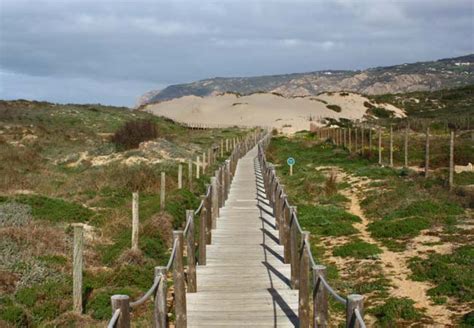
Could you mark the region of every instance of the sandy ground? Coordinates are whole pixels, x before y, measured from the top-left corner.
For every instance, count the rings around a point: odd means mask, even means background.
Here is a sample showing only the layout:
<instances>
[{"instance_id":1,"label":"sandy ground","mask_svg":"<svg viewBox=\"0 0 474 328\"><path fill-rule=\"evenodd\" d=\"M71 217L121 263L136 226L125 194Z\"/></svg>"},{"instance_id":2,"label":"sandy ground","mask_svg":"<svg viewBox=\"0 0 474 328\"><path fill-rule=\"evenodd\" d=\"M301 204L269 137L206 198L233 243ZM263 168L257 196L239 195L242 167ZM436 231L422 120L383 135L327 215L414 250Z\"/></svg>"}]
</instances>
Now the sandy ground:
<instances>
[{"instance_id":1,"label":"sandy ground","mask_svg":"<svg viewBox=\"0 0 474 328\"><path fill-rule=\"evenodd\" d=\"M258 93L246 96L240 96L233 94L226 94L206 97L188 96L145 106L144 110L154 114L167 117L177 121L190 124L231 125L275 127L286 133L291 133L301 130L308 130L311 122L316 122L325 118L345 118L353 120L361 120L366 113L367 109L363 102L370 102L368 98L352 93L341 95L341 93L326 93L310 97L287 98L273 94L263 93ZM396 116L404 116L404 112L398 108L387 104L371 104L379 107L383 107L394 112ZM327 105L338 105L341 109L341 113L327 108Z\"/></svg>"}]
</instances>

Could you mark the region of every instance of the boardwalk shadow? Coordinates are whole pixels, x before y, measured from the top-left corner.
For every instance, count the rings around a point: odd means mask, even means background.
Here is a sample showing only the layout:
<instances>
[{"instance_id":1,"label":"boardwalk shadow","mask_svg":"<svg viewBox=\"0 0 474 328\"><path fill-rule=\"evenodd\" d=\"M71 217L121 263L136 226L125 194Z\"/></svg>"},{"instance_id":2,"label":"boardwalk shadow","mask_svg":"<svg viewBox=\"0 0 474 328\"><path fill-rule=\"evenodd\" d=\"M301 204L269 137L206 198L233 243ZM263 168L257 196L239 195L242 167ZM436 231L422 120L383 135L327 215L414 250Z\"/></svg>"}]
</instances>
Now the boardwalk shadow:
<instances>
[{"instance_id":1,"label":"boardwalk shadow","mask_svg":"<svg viewBox=\"0 0 474 328\"><path fill-rule=\"evenodd\" d=\"M271 296L273 300L274 304L276 304L283 312L291 322L292 323L294 327L299 327L299 320L296 313L295 313L289 305L284 299L278 292L277 290L273 288L268 288L270 289L267 289ZM274 311L275 316L274 323L274 327L277 327L278 325L276 313L276 308Z\"/></svg>"}]
</instances>

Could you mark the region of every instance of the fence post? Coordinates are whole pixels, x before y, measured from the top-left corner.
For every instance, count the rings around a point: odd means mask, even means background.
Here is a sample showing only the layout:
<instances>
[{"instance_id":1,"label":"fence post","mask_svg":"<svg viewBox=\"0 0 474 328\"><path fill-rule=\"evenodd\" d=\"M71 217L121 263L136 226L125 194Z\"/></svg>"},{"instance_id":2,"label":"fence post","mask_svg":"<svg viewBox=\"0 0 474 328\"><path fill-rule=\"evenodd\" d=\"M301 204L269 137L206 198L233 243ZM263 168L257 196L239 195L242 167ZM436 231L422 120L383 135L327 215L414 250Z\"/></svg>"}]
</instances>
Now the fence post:
<instances>
[{"instance_id":1,"label":"fence post","mask_svg":"<svg viewBox=\"0 0 474 328\"><path fill-rule=\"evenodd\" d=\"M409 124L408 122L405 130L404 143L404 165L407 169L408 165L408 144L409 128Z\"/></svg>"},{"instance_id":2,"label":"fence post","mask_svg":"<svg viewBox=\"0 0 474 328\"><path fill-rule=\"evenodd\" d=\"M161 212L164 212L165 208L165 201L166 185L166 181L165 172L161 172L161 176L160 193L160 208Z\"/></svg>"},{"instance_id":3,"label":"fence post","mask_svg":"<svg viewBox=\"0 0 474 328\"><path fill-rule=\"evenodd\" d=\"M364 127L362 124L361 131L361 154L364 155L364 139L365 135L364 131Z\"/></svg>"},{"instance_id":4,"label":"fence post","mask_svg":"<svg viewBox=\"0 0 474 328\"><path fill-rule=\"evenodd\" d=\"M301 328L310 328L309 307L309 274L309 256L308 249L304 246L309 244L309 232L305 231L302 234L300 257L299 262L299 271L300 275L299 282L299 306L298 311L299 323Z\"/></svg>"},{"instance_id":5,"label":"fence post","mask_svg":"<svg viewBox=\"0 0 474 328\"><path fill-rule=\"evenodd\" d=\"M182 165L181 162L178 166L178 189L182 189Z\"/></svg>"},{"instance_id":6,"label":"fence post","mask_svg":"<svg viewBox=\"0 0 474 328\"><path fill-rule=\"evenodd\" d=\"M111 298L112 311L112 315L114 314L116 310L120 309L120 314L115 326L117 328L130 328L130 299L128 295L112 295Z\"/></svg>"},{"instance_id":7,"label":"fence post","mask_svg":"<svg viewBox=\"0 0 474 328\"><path fill-rule=\"evenodd\" d=\"M221 139L220 144L220 157L223 158L224 156L224 139Z\"/></svg>"},{"instance_id":8,"label":"fence post","mask_svg":"<svg viewBox=\"0 0 474 328\"><path fill-rule=\"evenodd\" d=\"M197 292L196 273L196 268L195 245L195 239L194 235L195 231L194 224L194 210L186 210L186 220L189 221L189 227L187 233L187 253L188 273L187 271L188 277L188 292L193 293Z\"/></svg>"},{"instance_id":9,"label":"fence post","mask_svg":"<svg viewBox=\"0 0 474 328\"><path fill-rule=\"evenodd\" d=\"M291 264L291 284L293 289L299 289L299 273L298 252L296 224L295 222L297 210L296 206L291 206L290 215L290 242Z\"/></svg>"},{"instance_id":10,"label":"fence post","mask_svg":"<svg viewBox=\"0 0 474 328\"><path fill-rule=\"evenodd\" d=\"M206 223L207 216L205 202L205 196L201 196L201 201L204 201L203 206L201 210L200 216L199 231L199 253L198 264L201 265L206 265L206 254L207 236L206 232L207 228L207 221Z\"/></svg>"},{"instance_id":11,"label":"fence post","mask_svg":"<svg viewBox=\"0 0 474 328\"><path fill-rule=\"evenodd\" d=\"M285 193L283 196L283 202L285 206L283 210L284 235L284 263L289 264L287 263L291 263L291 259L290 230L290 217L291 209L286 206L286 202L284 201L288 198L287 197Z\"/></svg>"},{"instance_id":12,"label":"fence post","mask_svg":"<svg viewBox=\"0 0 474 328\"><path fill-rule=\"evenodd\" d=\"M216 229L217 224L218 210L218 194L217 183L217 179L214 175L214 177L211 177L211 201L212 221L212 229Z\"/></svg>"},{"instance_id":13,"label":"fence post","mask_svg":"<svg viewBox=\"0 0 474 328\"><path fill-rule=\"evenodd\" d=\"M378 128L378 164L381 165L382 165L382 133L380 125Z\"/></svg>"},{"instance_id":14,"label":"fence post","mask_svg":"<svg viewBox=\"0 0 474 328\"><path fill-rule=\"evenodd\" d=\"M454 141L455 135L454 131L451 131L450 134L450 147L449 166L449 188L452 189L454 185Z\"/></svg>"},{"instance_id":15,"label":"fence post","mask_svg":"<svg viewBox=\"0 0 474 328\"><path fill-rule=\"evenodd\" d=\"M204 176L205 174L207 166L206 153L207 152L203 152L202 155L202 172Z\"/></svg>"},{"instance_id":16,"label":"fence post","mask_svg":"<svg viewBox=\"0 0 474 328\"><path fill-rule=\"evenodd\" d=\"M328 294L326 289L321 280L321 279L326 279L326 267L322 265L313 266L313 323L314 328L327 328L328 312Z\"/></svg>"},{"instance_id":17,"label":"fence post","mask_svg":"<svg viewBox=\"0 0 474 328\"><path fill-rule=\"evenodd\" d=\"M132 195L132 245L131 245L133 250L138 250L139 232L139 193L137 192L133 192Z\"/></svg>"},{"instance_id":18,"label":"fence post","mask_svg":"<svg viewBox=\"0 0 474 328\"><path fill-rule=\"evenodd\" d=\"M369 130L369 156L371 159L372 155L372 127L370 127Z\"/></svg>"},{"instance_id":19,"label":"fence post","mask_svg":"<svg viewBox=\"0 0 474 328\"><path fill-rule=\"evenodd\" d=\"M430 143L429 136L430 138L429 131L429 125L426 129L426 136L425 153L425 177L428 177L429 173L428 174L429 168L429 141Z\"/></svg>"},{"instance_id":20,"label":"fence post","mask_svg":"<svg viewBox=\"0 0 474 328\"><path fill-rule=\"evenodd\" d=\"M225 172L226 188L225 195L225 199L227 200L230 190L230 160L226 160Z\"/></svg>"},{"instance_id":21,"label":"fence post","mask_svg":"<svg viewBox=\"0 0 474 328\"><path fill-rule=\"evenodd\" d=\"M390 125L390 145L389 162L389 166L392 167L394 166L393 157L393 127L394 126Z\"/></svg>"},{"instance_id":22,"label":"fence post","mask_svg":"<svg viewBox=\"0 0 474 328\"><path fill-rule=\"evenodd\" d=\"M177 241L177 245L175 257L173 264L173 279L174 283L175 303L175 309L176 321L175 323L177 328L185 328L187 325L186 302L186 296L184 271L183 262L183 242L184 238L182 229L178 231L173 231L173 236L175 241Z\"/></svg>"},{"instance_id":23,"label":"fence post","mask_svg":"<svg viewBox=\"0 0 474 328\"><path fill-rule=\"evenodd\" d=\"M362 295L356 294L352 294L347 296L346 312L346 327L349 328L359 328L361 327L354 313L354 309L358 309L361 315L362 318L363 316L364 310L364 306L363 304L364 298Z\"/></svg>"},{"instance_id":24,"label":"fence post","mask_svg":"<svg viewBox=\"0 0 474 328\"><path fill-rule=\"evenodd\" d=\"M167 328L167 280L167 271L165 266L156 266L155 269L155 279L161 279L155 292L154 301L154 311L153 315L154 323L154 327L161 328Z\"/></svg>"},{"instance_id":25,"label":"fence post","mask_svg":"<svg viewBox=\"0 0 474 328\"><path fill-rule=\"evenodd\" d=\"M196 179L199 179L200 177L200 156L197 156L196 163Z\"/></svg>"},{"instance_id":26,"label":"fence post","mask_svg":"<svg viewBox=\"0 0 474 328\"><path fill-rule=\"evenodd\" d=\"M83 230L84 229L83 224L76 223L72 225L74 229L74 233L73 260L73 308L74 312L81 314L83 312L82 301L82 291L83 269L83 247L84 243Z\"/></svg>"},{"instance_id":27,"label":"fence post","mask_svg":"<svg viewBox=\"0 0 474 328\"><path fill-rule=\"evenodd\" d=\"M211 201L212 195L212 188L211 186L211 191L207 197L205 197L205 201L204 205L206 208L206 212L205 210L206 216L206 238L207 244L211 244L212 240L212 199ZM208 189L210 184L206 184L206 192Z\"/></svg>"},{"instance_id":28,"label":"fence post","mask_svg":"<svg viewBox=\"0 0 474 328\"><path fill-rule=\"evenodd\" d=\"M348 131L348 148L350 153L352 153L352 135L351 137L352 133L351 128L349 128Z\"/></svg>"},{"instance_id":29,"label":"fence post","mask_svg":"<svg viewBox=\"0 0 474 328\"><path fill-rule=\"evenodd\" d=\"M192 178L193 173L192 172L192 165L193 167L192 159L189 159L188 164L188 178L189 190L192 191L193 189Z\"/></svg>"}]
</instances>

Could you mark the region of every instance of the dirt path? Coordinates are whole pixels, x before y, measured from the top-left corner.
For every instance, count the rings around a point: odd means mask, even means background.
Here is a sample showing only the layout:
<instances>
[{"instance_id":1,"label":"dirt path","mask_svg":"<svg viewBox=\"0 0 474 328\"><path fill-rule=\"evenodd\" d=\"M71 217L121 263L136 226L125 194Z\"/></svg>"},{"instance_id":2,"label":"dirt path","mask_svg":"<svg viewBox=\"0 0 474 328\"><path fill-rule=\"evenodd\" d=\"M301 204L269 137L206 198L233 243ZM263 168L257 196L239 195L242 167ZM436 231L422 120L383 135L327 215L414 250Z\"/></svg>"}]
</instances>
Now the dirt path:
<instances>
[{"instance_id":1,"label":"dirt path","mask_svg":"<svg viewBox=\"0 0 474 328\"><path fill-rule=\"evenodd\" d=\"M449 310L446 305L442 306L433 304L427 296L427 291L434 286L426 282L415 281L408 279L411 271L408 267L407 260L415 256L420 256L428 250L440 253L449 253L452 249L452 245L448 244L443 244L431 246L424 245L421 243L435 242L439 241L438 237L423 234L412 240L406 251L400 252L394 252L389 250L371 237L367 227L370 222L365 215L360 205L362 192L367 191L369 180L362 181L360 179L349 176L343 172L338 171L338 175L350 183L351 187L340 192L350 200L350 205L349 212L360 217L362 221L354 224L354 227L360 231L359 237L366 242L377 245L383 251L379 256L382 263L382 269L386 278L390 280L392 286L389 290L390 294L395 297L408 297L414 301L416 308L425 308L425 314L433 320L433 325L437 327L443 327L452 325L451 317L456 313Z\"/></svg>"}]
</instances>

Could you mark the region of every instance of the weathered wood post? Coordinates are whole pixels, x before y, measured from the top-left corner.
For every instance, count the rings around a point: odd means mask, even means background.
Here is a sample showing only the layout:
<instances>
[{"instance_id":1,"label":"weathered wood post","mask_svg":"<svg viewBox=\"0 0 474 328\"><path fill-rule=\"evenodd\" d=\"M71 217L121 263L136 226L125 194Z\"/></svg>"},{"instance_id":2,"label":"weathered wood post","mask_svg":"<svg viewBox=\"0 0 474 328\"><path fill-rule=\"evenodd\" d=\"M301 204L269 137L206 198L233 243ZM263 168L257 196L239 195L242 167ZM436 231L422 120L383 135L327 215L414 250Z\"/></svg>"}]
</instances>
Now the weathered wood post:
<instances>
[{"instance_id":1,"label":"weathered wood post","mask_svg":"<svg viewBox=\"0 0 474 328\"><path fill-rule=\"evenodd\" d=\"M382 165L382 133L380 125L378 128L378 164L381 165Z\"/></svg>"},{"instance_id":2,"label":"weathered wood post","mask_svg":"<svg viewBox=\"0 0 474 328\"><path fill-rule=\"evenodd\" d=\"M173 279L174 283L175 303L175 312L176 320L175 324L177 328L185 328L187 325L186 300L185 279L184 273L183 256L183 242L184 238L182 229L178 231L173 231L173 236L176 243L176 251L175 258L173 264Z\"/></svg>"},{"instance_id":3,"label":"weathered wood post","mask_svg":"<svg viewBox=\"0 0 474 328\"><path fill-rule=\"evenodd\" d=\"M286 206L286 204L285 200L287 199L287 195L285 193L283 197L283 202L285 205L283 212L284 232L284 236L285 236L283 241L284 247L284 263L289 264L287 263L291 263L291 246L290 225L290 217L291 209Z\"/></svg>"},{"instance_id":4,"label":"weathered wood post","mask_svg":"<svg viewBox=\"0 0 474 328\"><path fill-rule=\"evenodd\" d=\"M212 146L210 146L212 147L208 149L208 153L207 157L208 161L208 167L210 168L212 164L213 157Z\"/></svg>"},{"instance_id":5,"label":"weathered wood post","mask_svg":"<svg viewBox=\"0 0 474 328\"><path fill-rule=\"evenodd\" d=\"M369 130L369 156L372 157L371 154L372 156L372 127L370 127Z\"/></svg>"},{"instance_id":6,"label":"weathered wood post","mask_svg":"<svg viewBox=\"0 0 474 328\"><path fill-rule=\"evenodd\" d=\"M199 251L198 264L201 265L206 265L206 253L207 237L206 233L207 227L207 215L206 211L207 211L205 204L205 196L201 196L201 200L203 203L200 214L199 231Z\"/></svg>"},{"instance_id":7,"label":"weathered wood post","mask_svg":"<svg viewBox=\"0 0 474 328\"><path fill-rule=\"evenodd\" d=\"M291 284L293 289L299 289L299 264L298 262L299 258L298 254L297 233L297 228L295 220L296 220L297 209L295 206L291 206L290 211L290 242L291 264Z\"/></svg>"},{"instance_id":8,"label":"weathered wood post","mask_svg":"<svg viewBox=\"0 0 474 328\"><path fill-rule=\"evenodd\" d=\"M84 239L83 232L84 228L82 224L77 223L72 225L73 227L74 233L73 260L73 311L80 314L83 312L82 301L82 291L83 269L83 251Z\"/></svg>"},{"instance_id":9,"label":"weathered wood post","mask_svg":"<svg viewBox=\"0 0 474 328\"><path fill-rule=\"evenodd\" d=\"M188 270L187 274L188 280L188 287L187 291L190 293L194 293L197 292L196 273L196 268L195 245L195 241L194 234L195 236L194 219L194 210L186 210L186 221L189 222L189 226L186 237L187 241L187 258Z\"/></svg>"},{"instance_id":10,"label":"weathered wood post","mask_svg":"<svg viewBox=\"0 0 474 328\"><path fill-rule=\"evenodd\" d=\"M358 130L359 129L355 128L355 134L354 132L355 136L354 134L355 140L355 152L357 155L358 151Z\"/></svg>"},{"instance_id":11,"label":"weathered wood post","mask_svg":"<svg viewBox=\"0 0 474 328\"><path fill-rule=\"evenodd\" d=\"M390 125L390 149L389 166L392 167L393 167L394 163L393 162L393 127L394 126Z\"/></svg>"},{"instance_id":12,"label":"weathered wood post","mask_svg":"<svg viewBox=\"0 0 474 328\"><path fill-rule=\"evenodd\" d=\"M209 195L205 198L205 202L204 204L206 208L206 225L207 223L206 232L206 240L208 245L212 243L212 215L212 186ZM207 191L210 185L206 183L206 189Z\"/></svg>"},{"instance_id":13,"label":"weathered wood post","mask_svg":"<svg viewBox=\"0 0 474 328\"><path fill-rule=\"evenodd\" d=\"M120 310L120 314L115 326L117 328L130 328L130 299L128 295L113 295L114 296L111 296L112 316L114 314L116 310Z\"/></svg>"},{"instance_id":14,"label":"weathered wood post","mask_svg":"<svg viewBox=\"0 0 474 328\"><path fill-rule=\"evenodd\" d=\"M309 232L303 231L301 238L301 251L299 252L301 255L299 261L299 271L300 275L299 282L299 305L298 312L300 327L310 327L310 319L309 314L310 310L309 301L309 291L310 287L309 280L309 256L307 247L304 246L309 244Z\"/></svg>"},{"instance_id":15,"label":"weathered wood post","mask_svg":"<svg viewBox=\"0 0 474 328\"><path fill-rule=\"evenodd\" d=\"M365 148L364 141L365 134L364 131L364 125L362 125L361 130L361 154L364 155L364 146Z\"/></svg>"},{"instance_id":16,"label":"weathered wood post","mask_svg":"<svg viewBox=\"0 0 474 328\"><path fill-rule=\"evenodd\" d=\"M192 191L193 189L193 185L192 181L193 177L192 167L193 167L192 159L189 159L188 164L188 180L189 190Z\"/></svg>"},{"instance_id":17,"label":"weathered wood post","mask_svg":"<svg viewBox=\"0 0 474 328\"><path fill-rule=\"evenodd\" d=\"M164 212L165 208L166 186L166 179L165 172L161 172L161 176L160 193L160 208L161 212Z\"/></svg>"},{"instance_id":18,"label":"weathered wood post","mask_svg":"<svg viewBox=\"0 0 474 328\"><path fill-rule=\"evenodd\" d=\"M223 158L224 156L224 139L221 139L220 144L220 157Z\"/></svg>"},{"instance_id":19,"label":"weathered wood post","mask_svg":"<svg viewBox=\"0 0 474 328\"><path fill-rule=\"evenodd\" d=\"M347 296L346 313L346 327L349 328L360 328L361 326L356 318L354 311L357 309L361 315L362 318L364 314L364 303L363 305L364 298L362 295L356 294L352 294Z\"/></svg>"},{"instance_id":20,"label":"weathered wood post","mask_svg":"<svg viewBox=\"0 0 474 328\"><path fill-rule=\"evenodd\" d=\"M408 151L409 133L409 124L408 122L405 129L404 142L404 165L407 169L408 165Z\"/></svg>"},{"instance_id":21,"label":"weathered wood post","mask_svg":"<svg viewBox=\"0 0 474 328\"><path fill-rule=\"evenodd\" d=\"M429 175L429 155L430 139L429 141L430 136L429 125L426 129L426 135L425 154L425 177L428 177Z\"/></svg>"},{"instance_id":22,"label":"weathered wood post","mask_svg":"<svg viewBox=\"0 0 474 328\"><path fill-rule=\"evenodd\" d=\"M167 307L167 270L165 266L156 266L155 269L155 278L160 280L154 296L154 309L153 313L154 327L161 328L167 327L168 314Z\"/></svg>"},{"instance_id":23,"label":"weathered wood post","mask_svg":"<svg viewBox=\"0 0 474 328\"><path fill-rule=\"evenodd\" d=\"M230 174L231 167L230 169L231 164L229 159L225 161L225 170L224 174L225 184L225 200L227 200L229 194L230 188L231 176L230 178L231 172Z\"/></svg>"},{"instance_id":24,"label":"weathered wood post","mask_svg":"<svg viewBox=\"0 0 474 328\"><path fill-rule=\"evenodd\" d=\"M197 156L196 163L196 179L199 179L200 177L200 156Z\"/></svg>"},{"instance_id":25,"label":"weathered wood post","mask_svg":"<svg viewBox=\"0 0 474 328\"><path fill-rule=\"evenodd\" d=\"M216 229L217 225L218 209L218 194L217 183L217 179L214 175L214 177L211 177L211 201L212 221L212 229Z\"/></svg>"},{"instance_id":26,"label":"weathered wood post","mask_svg":"<svg viewBox=\"0 0 474 328\"><path fill-rule=\"evenodd\" d=\"M348 130L348 148L350 153L352 153L352 132L350 127Z\"/></svg>"},{"instance_id":27,"label":"weathered wood post","mask_svg":"<svg viewBox=\"0 0 474 328\"><path fill-rule=\"evenodd\" d=\"M456 132L452 131L450 133L450 146L449 165L449 188L452 189L454 185L454 145L455 133Z\"/></svg>"},{"instance_id":28,"label":"weathered wood post","mask_svg":"<svg viewBox=\"0 0 474 328\"><path fill-rule=\"evenodd\" d=\"M229 139L225 139L225 151L228 152L229 150Z\"/></svg>"},{"instance_id":29,"label":"weathered wood post","mask_svg":"<svg viewBox=\"0 0 474 328\"><path fill-rule=\"evenodd\" d=\"M328 294L326 289L321 280L322 279L326 279L326 267L322 265L313 266L313 317L313 328L327 328L328 324Z\"/></svg>"},{"instance_id":30,"label":"weathered wood post","mask_svg":"<svg viewBox=\"0 0 474 328\"><path fill-rule=\"evenodd\" d=\"M138 247L139 239L139 193L137 192L133 192L132 195L132 244L131 246L133 250L138 250L139 246Z\"/></svg>"},{"instance_id":31,"label":"weathered wood post","mask_svg":"<svg viewBox=\"0 0 474 328\"><path fill-rule=\"evenodd\" d=\"M178 189L182 189L182 165L181 162L178 166Z\"/></svg>"}]
</instances>

